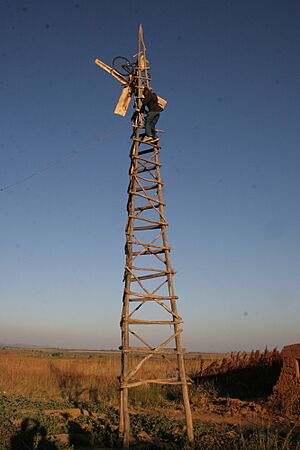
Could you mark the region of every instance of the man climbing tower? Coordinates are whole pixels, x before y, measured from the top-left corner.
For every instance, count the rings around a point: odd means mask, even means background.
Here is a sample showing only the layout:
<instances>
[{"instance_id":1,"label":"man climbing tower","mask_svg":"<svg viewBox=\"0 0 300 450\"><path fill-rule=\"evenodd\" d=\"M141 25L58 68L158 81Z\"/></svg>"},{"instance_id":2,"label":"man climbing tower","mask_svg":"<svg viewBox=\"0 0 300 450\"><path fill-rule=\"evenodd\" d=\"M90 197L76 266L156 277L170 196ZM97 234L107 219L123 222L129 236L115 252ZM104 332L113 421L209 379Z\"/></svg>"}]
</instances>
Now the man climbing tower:
<instances>
[{"instance_id":1,"label":"man climbing tower","mask_svg":"<svg viewBox=\"0 0 300 450\"><path fill-rule=\"evenodd\" d=\"M147 87L145 87L143 93L144 96L143 103L141 110L142 114L146 112L145 123L145 135L143 141L146 142L153 141L157 141L158 139L156 135L155 126L159 120L160 114L163 109L159 104L157 95L153 91ZM147 112L146 110L147 107Z\"/></svg>"}]
</instances>

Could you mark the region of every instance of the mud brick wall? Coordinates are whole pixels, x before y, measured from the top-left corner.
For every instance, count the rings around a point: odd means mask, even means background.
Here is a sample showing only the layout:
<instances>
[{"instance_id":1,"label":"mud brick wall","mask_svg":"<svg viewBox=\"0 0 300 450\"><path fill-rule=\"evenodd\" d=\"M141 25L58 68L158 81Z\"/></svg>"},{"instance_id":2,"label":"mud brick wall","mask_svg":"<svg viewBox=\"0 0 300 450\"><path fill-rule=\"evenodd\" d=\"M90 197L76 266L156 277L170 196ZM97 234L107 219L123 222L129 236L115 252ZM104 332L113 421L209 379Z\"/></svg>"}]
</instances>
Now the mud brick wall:
<instances>
[{"instance_id":1,"label":"mud brick wall","mask_svg":"<svg viewBox=\"0 0 300 450\"><path fill-rule=\"evenodd\" d=\"M285 346L282 351L283 365L278 381L273 390L273 393L270 400L276 409L288 416L300 415L300 344L291 345Z\"/></svg>"}]
</instances>

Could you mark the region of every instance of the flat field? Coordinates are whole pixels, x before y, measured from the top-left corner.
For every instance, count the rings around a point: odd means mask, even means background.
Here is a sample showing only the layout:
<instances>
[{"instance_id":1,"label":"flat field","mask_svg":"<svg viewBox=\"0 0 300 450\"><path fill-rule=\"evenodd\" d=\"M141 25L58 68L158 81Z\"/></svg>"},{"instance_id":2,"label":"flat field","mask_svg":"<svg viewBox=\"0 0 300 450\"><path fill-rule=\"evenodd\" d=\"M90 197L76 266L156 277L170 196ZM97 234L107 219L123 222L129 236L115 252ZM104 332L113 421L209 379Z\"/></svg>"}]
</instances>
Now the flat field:
<instances>
[{"instance_id":1,"label":"flat field","mask_svg":"<svg viewBox=\"0 0 300 450\"><path fill-rule=\"evenodd\" d=\"M118 378L120 371L120 356L119 352L69 351L55 349L39 350L1 348L0 353L0 450L77 449L83 450L120 447L118 435L118 403L119 399ZM190 388L190 393L195 432L195 449L254 450L300 449L300 421L286 417L282 414L273 410L268 399L279 372L278 367L262 379L265 383L260 383L261 374L243 370L249 358L260 360L269 358L269 354L244 354L186 354L186 370L194 382ZM180 389L172 386L142 386L130 390L131 444L132 448L190 449L185 433L184 412L181 403ZM163 377L168 375L171 366L160 358L153 358L143 366L143 377L150 378L158 373Z\"/></svg>"}]
</instances>

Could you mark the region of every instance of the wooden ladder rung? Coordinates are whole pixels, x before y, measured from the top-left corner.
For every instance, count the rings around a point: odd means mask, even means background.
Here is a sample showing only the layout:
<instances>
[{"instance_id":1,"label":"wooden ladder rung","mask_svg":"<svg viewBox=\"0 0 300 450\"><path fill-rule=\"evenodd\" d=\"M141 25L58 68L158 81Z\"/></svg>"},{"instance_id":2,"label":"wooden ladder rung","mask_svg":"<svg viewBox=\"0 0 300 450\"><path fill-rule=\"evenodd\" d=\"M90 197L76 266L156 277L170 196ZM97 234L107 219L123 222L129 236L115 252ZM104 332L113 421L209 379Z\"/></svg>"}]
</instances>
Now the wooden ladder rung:
<instances>
[{"instance_id":1,"label":"wooden ladder rung","mask_svg":"<svg viewBox=\"0 0 300 450\"><path fill-rule=\"evenodd\" d=\"M154 151L152 147L151 149L148 149L140 151L138 153L139 156L142 155L153 152Z\"/></svg>"},{"instance_id":2,"label":"wooden ladder rung","mask_svg":"<svg viewBox=\"0 0 300 450\"><path fill-rule=\"evenodd\" d=\"M143 231L150 230L159 229L163 226L161 225L151 225L147 226L141 226L133 227L133 230L136 231Z\"/></svg>"},{"instance_id":3,"label":"wooden ladder rung","mask_svg":"<svg viewBox=\"0 0 300 450\"><path fill-rule=\"evenodd\" d=\"M131 244L140 245L144 247L158 249L169 250L169 251L173 250L173 248L169 246L161 246L150 243L141 243L143 242L129 240L128 243Z\"/></svg>"},{"instance_id":4,"label":"wooden ladder rung","mask_svg":"<svg viewBox=\"0 0 300 450\"><path fill-rule=\"evenodd\" d=\"M152 251L148 249L149 250L147 250L132 252L132 255L134 256L141 255L139 256L148 255L152 255L161 254L165 252L165 250L154 250Z\"/></svg>"},{"instance_id":5,"label":"wooden ladder rung","mask_svg":"<svg viewBox=\"0 0 300 450\"><path fill-rule=\"evenodd\" d=\"M147 271L151 272L160 273L165 272L160 269L151 267L145 267L131 266L132 270L141 271Z\"/></svg>"},{"instance_id":6,"label":"wooden ladder rung","mask_svg":"<svg viewBox=\"0 0 300 450\"><path fill-rule=\"evenodd\" d=\"M147 195L143 194L140 193L130 189L129 192L129 194L138 196L143 198L154 203L157 203L161 205L165 206L165 204L157 199L158 198L154 198Z\"/></svg>"},{"instance_id":7,"label":"wooden ladder rung","mask_svg":"<svg viewBox=\"0 0 300 450\"><path fill-rule=\"evenodd\" d=\"M129 298L130 303L131 302L135 302L152 301L162 301L173 300L177 300L178 298L178 296L159 296L161 297L149 296L145 295L145 297L135 297Z\"/></svg>"},{"instance_id":8,"label":"wooden ladder rung","mask_svg":"<svg viewBox=\"0 0 300 450\"><path fill-rule=\"evenodd\" d=\"M173 320L175 321L169 320L148 320L134 319L130 319L126 321L126 319L123 319L124 321L131 325L171 325L180 324L184 322L181 320Z\"/></svg>"},{"instance_id":9,"label":"wooden ladder rung","mask_svg":"<svg viewBox=\"0 0 300 450\"><path fill-rule=\"evenodd\" d=\"M154 147L159 148L158 141L152 142L154 141L145 141L142 139L140 139L132 138L132 140L140 143L146 145L148 145L154 148Z\"/></svg>"},{"instance_id":10,"label":"wooden ladder rung","mask_svg":"<svg viewBox=\"0 0 300 450\"><path fill-rule=\"evenodd\" d=\"M163 186L163 182L162 181L158 181L158 179L156 178L152 178L150 179L143 176L139 174L140 175L136 175L136 177L140 180L147 181L145 182L153 183L155 181L156 184L161 185Z\"/></svg>"},{"instance_id":11,"label":"wooden ladder rung","mask_svg":"<svg viewBox=\"0 0 300 450\"><path fill-rule=\"evenodd\" d=\"M137 207L134 208L135 211L142 211L156 208L160 207L159 206L158 202L156 205L148 205Z\"/></svg>"},{"instance_id":12,"label":"wooden ladder rung","mask_svg":"<svg viewBox=\"0 0 300 450\"><path fill-rule=\"evenodd\" d=\"M146 347L135 347L121 348L123 347L119 348L121 351L122 349L124 353L129 353L148 354L167 355L171 355L184 354L184 349L181 351L176 350L176 348L172 349L168 348L163 348L159 350L144 348Z\"/></svg>"},{"instance_id":13,"label":"wooden ladder rung","mask_svg":"<svg viewBox=\"0 0 300 450\"><path fill-rule=\"evenodd\" d=\"M156 162L152 160L146 158L142 158L138 156L134 156L133 154L132 159L137 159L144 162L145 163L152 164L153 166L153 164L157 167L161 167L161 163Z\"/></svg>"},{"instance_id":14,"label":"wooden ladder rung","mask_svg":"<svg viewBox=\"0 0 300 450\"><path fill-rule=\"evenodd\" d=\"M161 272L161 273L145 275L144 276L140 276L132 277L131 280L132 282L137 281L141 281L149 279L163 277L168 275L168 272Z\"/></svg>"},{"instance_id":15,"label":"wooden ladder rung","mask_svg":"<svg viewBox=\"0 0 300 450\"><path fill-rule=\"evenodd\" d=\"M137 173L141 173L148 172L155 170L156 170L156 165L151 165L153 166L146 167L142 169L137 170Z\"/></svg>"},{"instance_id":16,"label":"wooden ladder rung","mask_svg":"<svg viewBox=\"0 0 300 450\"><path fill-rule=\"evenodd\" d=\"M144 221L150 223L156 224L159 225L163 225L168 226L168 223L166 222L157 221L150 219L139 216L133 215L129 215L129 218L134 218L132 219Z\"/></svg>"},{"instance_id":17,"label":"wooden ladder rung","mask_svg":"<svg viewBox=\"0 0 300 450\"><path fill-rule=\"evenodd\" d=\"M131 382L122 382L121 384L121 388L128 388L135 387L147 384L154 384L173 385L190 385L191 383L192 382L187 382L177 381L170 379L149 379L147 380L143 380Z\"/></svg>"},{"instance_id":18,"label":"wooden ladder rung","mask_svg":"<svg viewBox=\"0 0 300 450\"><path fill-rule=\"evenodd\" d=\"M158 188L158 184L156 183L152 185L150 185L139 187L136 188L135 191L138 192L149 190L156 189Z\"/></svg>"}]
</instances>

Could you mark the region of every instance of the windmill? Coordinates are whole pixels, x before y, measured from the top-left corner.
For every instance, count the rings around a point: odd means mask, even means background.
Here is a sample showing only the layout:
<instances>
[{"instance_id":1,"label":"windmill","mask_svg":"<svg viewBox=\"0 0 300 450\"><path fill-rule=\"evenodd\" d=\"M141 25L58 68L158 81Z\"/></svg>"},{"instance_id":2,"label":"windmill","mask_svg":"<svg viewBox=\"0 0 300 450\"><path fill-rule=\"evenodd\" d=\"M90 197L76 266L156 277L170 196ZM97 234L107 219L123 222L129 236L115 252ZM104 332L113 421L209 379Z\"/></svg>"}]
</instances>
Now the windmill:
<instances>
[{"instance_id":1,"label":"windmill","mask_svg":"<svg viewBox=\"0 0 300 450\"><path fill-rule=\"evenodd\" d=\"M112 68L97 58L94 62L122 84L122 91L114 112L122 116L126 114L132 97L134 101L134 113L132 117L133 132L131 136L130 163L127 210L128 214L126 230L124 285L121 330L120 420L120 434L125 449L129 447L130 424L129 413L129 390L144 385L177 385L181 386L187 433L190 442L194 441L192 417L188 392L189 379L185 373L184 352L181 341L182 320L177 310L177 297L174 290L173 279L175 272L172 267L170 255L171 249L168 243L167 234L168 224L164 213L163 185L159 155L160 149L159 142L144 142L142 136L144 118L141 111L144 87L150 87L151 79L143 36L143 30L140 24L136 59L133 63L123 57L115 57ZM158 358L163 358L167 368L163 374L152 373L146 362ZM158 97L159 104L164 108L167 102L163 98ZM148 333L149 327L156 328L152 333Z\"/></svg>"},{"instance_id":2,"label":"windmill","mask_svg":"<svg viewBox=\"0 0 300 450\"><path fill-rule=\"evenodd\" d=\"M135 90L136 74L138 69L148 75L143 77L144 86L150 87L150 82L148 62L145 55L146 49L143 43L142 30L140 35L142 40L143 50L138 56L138 62L130 62L127 58L120 56L115 57L113 60L113 67L111 67L99 59L94 60L96 64L114 77L118 81L122 84L123 88L120 96L114 111L114 113L122 116L126 115L130 102ZM165 108L167 101L158 96L158 101L161 107Z\"/></svg>"}]
</instances>

